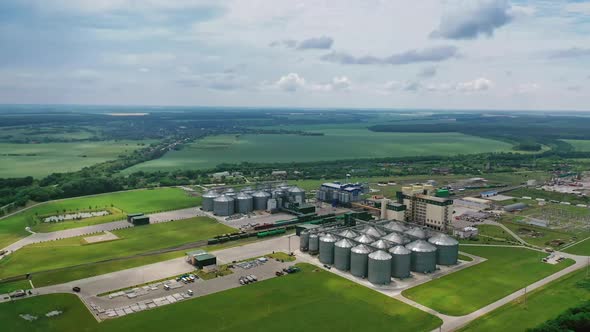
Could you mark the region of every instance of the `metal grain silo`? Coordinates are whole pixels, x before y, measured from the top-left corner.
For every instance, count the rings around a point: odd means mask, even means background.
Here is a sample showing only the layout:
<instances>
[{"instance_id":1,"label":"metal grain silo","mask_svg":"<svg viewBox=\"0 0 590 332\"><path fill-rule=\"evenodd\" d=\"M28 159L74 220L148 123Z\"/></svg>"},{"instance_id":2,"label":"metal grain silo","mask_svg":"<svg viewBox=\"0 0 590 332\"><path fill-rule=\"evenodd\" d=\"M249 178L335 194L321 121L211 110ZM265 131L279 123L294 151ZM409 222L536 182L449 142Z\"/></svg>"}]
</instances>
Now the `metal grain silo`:
<instances>
[{"instance_id":1,"label":"metal grain silo","mask_svg":"<svg viewBox=\"0 0 590 332\"><path fill-rule=\"evenodd\" d=\"M220 195L220 196L214 199L214 214L220 216L229 216L233 214L234 214L234 199L231 197L224 195Z\"/></svg>"},{"instance_id":2,"label":"metal grain silo","mask_svg":"<svg viewBox=\"0 0 590 332\"><path fill-rule=\"evenodd\" d=\"M238 213L246 214L252 212L253 210L253 197L243 192L241 192L236 195L235 199L235 203L236 209Z\"/></svg>"},{"instance_id":3,"label":"metal grain silo","mask_svg":"<svg viewBox=\"0 0 590 332\"><path fill-rule=\"evenodd\" d=\"M397 245L405 245L410 242L411 242L409 238L400 233L393 232L383 237L382 238L382 239L393 243Z\"/></svg>"},{"instance_id":4,"label":"metal grain silo","mask_svg":"<svg viewBox=\"0 0 590 332\"><path fill-rule=\"evenodd\" d=\"M299 203L301 204L305 202L305 191L302 189L298 187L291 187L288 191L290 199L293 202Z\"/></svg>"},{"instance_id":5,"label":"metal grain silo","mask_svg":"<svg viewBox=\"0 0 590 332\"><path fill-rule=\"evenodd\" d=\"M355 232L351 230L345 230L337 234L339 235L339 236L347 238L353 239L358 236L358 233Z\"/></svg>"},{"instance_id":6,"label":"metal grain silo","mask_svg":"<svg viewBox=\"0 0 590 332\"><path fill-rule=\"evenodd\" d=\"M253 200L254 210L266 210L267 208L267 203L270 196L271 195L264 191L257 191L251 196L253 196Z\"/></svg>"},{"instance_id":7,"label":"metal grain silo","mask_svg":"<svg viewBox=\"0 0 590 332\"><path fill-rule=\"evenodd\" d=\"M386 251L393 246L388 242L384 240L380 239L370 244L372 247L377 249Z\"/></svg>"},{"instance_id":8,"label":"metal grain silo","mask_svg":"<svg viewBox=\"0 0 590 332\"><path fill-rule=\"evenodd\" d=\"M392 256L391 272L391 276L397 278L406 278L410 276L411 256L411 251L402 245L397 245L389 250L389 252Z\"/></svg>"},{"instance_id":9,"label":"metal grain silo","mask_svg":"<svg viewBox=\"0 0 590 332\"><path fill-rule=\"evenodd\" d=\"M388 253L382 250L378 250L368 255L368 279L371 283L376 284L389 284L391 280L391 268L392 256Z\"/></svg>"},{"instance_id":10,"label":"metal grain silo","mask_svg":"<svg viewBox=\"0 0 590 332\"><path fill-rule=\"evenodd\" d=\"M457 264L458 258L459 244L457 240L445 234L440 234L429 238L428 242L436 246L437 250L436 254L437 258L437 264L442 265L453 265Z\"/></svg>"},{"instance_id":11,"label":"metal grain silo","mask_svg":"<svg viewBox=\"0 0 590 332\"><path fill-rule=\"evenodd\" d=\"M310 234L309 231L305 230L301 232L300 237L300 251L307 251L309 247Z\"/></svg>"},{"instance_id":12,"label":"metal grain silo","mask_svg":"<svg viewBox=\"0 0 590 332\"><path fill-rule=\"evenodd\" d=\"M309 253L314 255L319 253L319 240L320 234L314 233L309 235L309 244L308 249Z\"/></svg>"},{"instance_id":13,"label":"metal grain silo","mask_svg":"<svg viewBox=\"0 0 590 332\"><path fill-rule=\"evenodd\" d=\"M386 229L390 231L395 232L403 233L408 230L407 229L407 228L400 223L398 222L392 221L382 226Z\"/></svg>"},{"instance_id":14,"label":"metal grain silo","mask_svg":"<svg viewBox=\"0 0 590 332\"><path fill-rule=\"evenodd\" d=\"M348 271L350 268L351 252L351 248L354 247L354 243L350 240L345 238L338 241L334 244L334 267L342 271Z\"/></svg>"},{"instance_id":15,"label":"metal grain silo","mask_svg":"<svg viewBox=\"0 0 590 332\"><path fill-rule=\"evenodd\" d=\"M370 248L362 244L352 247L351 251L350 270L352 275L363 278L367 276L368 266L368 256L371 252Z\"/></svg>"},{"instance_id":16,"label":"metal grain silo","mask_svg":"<svg viewBox=\"0 0 590 332\"><path fill-rule=\"evenodd\" d=\"M214 199L218 197L219 195L217 192L213 191L208 191L207 193L203 194L202 199L202 209L205 211L213 211L214 209Z\"/></svg>"},{"instance_id":17,"label":"metal grain silo","mask_svg":"<svg viewBox=\"0 0 590 332\"><path fill-rule=\"evenodd\" d=\"M411 251L411 270L415 272L426 273L434 272L436 268L436 247L426 241L422 240L417 240L410 243L405 247Z\"/></svg>"},{"instance_id":18,"label":"metal grain silo","mask_svg":"<svg viewBox=\"0 0 590 332\"><path fill-rule=\"evenodd\" d=\"M426 239L427 236L425 231L418 227L415 227L405 232L406 235L410 236L410 238L415 239Z\"/></svg>"},{"instance_id":19,"label":"metal grain silo","mask_svg":"<svg viewBox=\"0 0 590 332\"><path fill-rule=\"evenodd\" d=\"M366 234L375 238L379 238L387 234L384 232L372 226L366 226L368 227L363 228L363 232Z\"/></svg>"},{"instance_id":20,"label":"metal grain silo","mask_svg":"<svg viewBox=\"0 0 590 332\"><path fill-rule=\"evenodd\" d=\"M357 242L361 244L369 244L375 241L375 239L374 238L370 236L365 234L361 234L361 235L353 239Z\"/></svg>"},{"instance_id":21,"label":"metal grain silo","mask_svg":"<svg viewBox=\"0 0 590 332\"><path fill-rule=\"evenodd\" d=\"M319 240L319 259L321 263L326 264L333 264L334 260L334 245L337 240L333 235L329 234L322 236Z\"/></svg>"}]
</instances>

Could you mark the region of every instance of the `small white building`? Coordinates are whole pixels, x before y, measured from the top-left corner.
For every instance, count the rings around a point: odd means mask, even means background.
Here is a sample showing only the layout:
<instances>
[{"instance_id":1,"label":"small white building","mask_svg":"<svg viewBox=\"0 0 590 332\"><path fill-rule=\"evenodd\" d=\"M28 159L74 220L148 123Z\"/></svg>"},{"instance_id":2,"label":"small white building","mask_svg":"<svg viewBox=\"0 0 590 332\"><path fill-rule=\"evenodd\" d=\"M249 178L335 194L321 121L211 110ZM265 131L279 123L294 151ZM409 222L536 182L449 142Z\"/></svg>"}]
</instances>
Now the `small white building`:
<instances>
[{"instance_id":1,"label":"small white building","mask_svg":"<svg viewBox=\"0 0 590 332\"><path fill-rule=\"evenodd\" d=\"M478 229L474 227L463 227L465 228L460 228L454 229L454 235L462 239L464 239L474 237L478 235Z\"/></svg>"}]
</instances>

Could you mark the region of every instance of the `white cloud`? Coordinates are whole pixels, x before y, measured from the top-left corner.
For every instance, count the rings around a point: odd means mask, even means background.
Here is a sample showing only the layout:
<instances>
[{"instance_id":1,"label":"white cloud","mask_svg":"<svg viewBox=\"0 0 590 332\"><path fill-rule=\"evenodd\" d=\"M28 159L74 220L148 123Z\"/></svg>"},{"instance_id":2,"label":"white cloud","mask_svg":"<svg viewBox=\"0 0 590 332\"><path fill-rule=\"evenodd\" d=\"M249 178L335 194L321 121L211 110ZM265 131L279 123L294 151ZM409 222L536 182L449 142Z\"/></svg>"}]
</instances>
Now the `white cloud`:
<instances>
[{"instance_id":1,"label":"white cloud","mask_svg":"<svg viewBox=\"0 0 590 332\"><path fill-rule=\"evenodd\" d=\"M293 92L304 87L306 83L304 78L299 76L299 74L295 73L290 73L284 76L283 76L273 84L278 88L284 91Z\"/></svg>"},{"instance_id":2,"label":"white cloud","mask_svg":"<svg viewBox=\"0 0 590 332\"><path fill-rule=\"evenodd\" d=\"M484 78L478 78L476 79L471 81L463 82L457 84L456 89L459 91L465 91L469 92L474 91L482 91L490 89L494 86L493 82L491 80Z\"/></svg>"},{"instance_id":3,"label":"white cloud","mask_svg":"<svg viewBox=\"0 0 590 332\"><path fill-rule=\"evenodd\" d=\"M127 66L140 66L159 65L167 63L172 63L177 59L176 55L169 53L109 53L102 56L104 62L109 64Z\"/></svg>"},{"instance_id":4,"label":"white cloud","mask_svg":"<svg viewBox=\"0 0 590 332\"><path fill-rule=\"evenodd\" d=\"M309 88L313 91L321 91L325 92L338 91L343 91L350 90L352 84L349 78L343 76L337 77L332 78L331 82L325 83L320 83L312 84Z\"/></svg>"}]
</instances>

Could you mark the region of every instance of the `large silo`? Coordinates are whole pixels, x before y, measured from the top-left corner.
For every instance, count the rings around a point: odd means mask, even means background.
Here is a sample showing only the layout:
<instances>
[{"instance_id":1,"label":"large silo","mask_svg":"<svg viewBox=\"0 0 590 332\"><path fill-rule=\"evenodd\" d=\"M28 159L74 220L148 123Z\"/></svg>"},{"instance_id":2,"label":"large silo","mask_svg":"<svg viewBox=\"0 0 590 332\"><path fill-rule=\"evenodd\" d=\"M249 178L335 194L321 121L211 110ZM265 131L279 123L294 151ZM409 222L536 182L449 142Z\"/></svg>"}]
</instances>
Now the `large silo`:
<instances>
[{"instance_id":1,"label":"large silo","mask_svg":"<svg viewBox=\"0 0 590 332\"><path fill-rule=\"evenodd\" d=\"M386 229L393 232L403 233L408 230L407 229L407 228L400 223L398 222L392 221L382 226Z\"/></svg>"},{"instance_id":2,"label":"large silo","mask_svg":"<svg viewBox=\"0 0 590 332\"><path fill-rule=\"evenodd\" d=\"M205 211L213 211L214 209L214 199L218 197L219 195L217 192L213 191L208 191L207 193L203 194L202 199L202 209Z\"/></svg>"},{"instance_id":3,"label":"large silo","mask_svg":"<svg viewBox=\"0 0 590 332\"><path fill-rule=\"evenodd\" d=\"M426 273L430 273L435 271L436 267L436 247L426 241L422 240L417 240L410 243L405 247L411 251L411 270L415 272Z\"/></svg>"},{"instance_id":4,"label":"large silo","mask_svg":"<svg viewBox=\"0 0 590 332\"><path fill-rule=\"evenodd\" d=\"M233 214L234 214L234 199L231 197L224 195L220 195L220 196L214 199L214 214L220 216L229 216Z\"/></svg>"},{"instance_id":5,"label":"large silo","mask_svg":"<svg viewBox=\"0 0 590 332\"><path fill-rule=\"evenodd\" d=\"M366 234L371 236L375 238L379 238L385 235L386 234L382 231L372 226L368 226L363 228L363 232Z\"/></svg>"},{"instance_id":6,"label":"large silo","mask_svg":"<svg viewBox=\"0 0 590 332\"><path fill-rule=\"evenodd\" d=\"M402 245L398 245L390 249L389 252L392 256L391 276L397 278L406 278L410 276L411 256L411 251Z\"/></svg>"},{"instance_id":7,"label":"large silo","mask_svg":"<svg viewBox=\"0 0 590 332\"><path fill-rule=\"evenodd\" d=\"M351 248L354 247L354 243L350 240L345 238L346 239L342 239L334 244L334 267L342 271L348 271L350 268L351 252Z\"/></svg>"},{"instance_id":8,"label":"large silo","mask_svg":"<svg viewBox=\"0 0 590 332\"><path fill-rule=\"evenodd\" d=\"M427 236L425 231L418 227L415 227L405 232L405 234L409 236L414 239L426 239Z\"/></svg>"},{"instance_id":9,"label":"large silo","mask_svg":"<svg viewBox=\"0 0 590 332\"><path fill-rule=\"evenodd\" d=\"M402 234L393 232L383 237L382 238L382 239L393 243L397 245L405 245L410 242L411 242L410 239L403 235Z\"/></svg>"},{"instance_id":10,"label":"large silo","mask_svg":"<svg viewBox=\"0 0 590 332\"><path fill-rule=\"evenodd\" d=\"M238 213L246 214L252 212L253 210L253 197L245 193L241 192L236 195L235 199L236 209Z\"/></svg>"},{"instance_id":11,"label":"large silo","mask_svg":"<svg viewBox=\"0 0 590 332\"><path fill-rule=\"evenodd\" d=\"M309 231L305 230L300 233L300 251L307 251L309 247L310 234Z\"/></svg>"},{"instance_id":12,"label":"large silo","mask_svg":"<svg viewBox=\"0 0 590 332\"><path fill-rule=\"evenodd\" d=\"M288 191L290 200L297 203L301 204L305 202L305 191L302 189L298 187L291 187Z\"/></svg>"},{"instance_id":13,"label":"large silo","mask_svg":"<svg viewBox=\"0 0 590 332\"><path fill-rule=\"evenodd\" d=\"M443 234L439 234L430 238L428 242L436 246L437 250L436 257L437 255L437 264L442 265L453 265L457 264L458 258L459 244L457 240L447 235Z\"/></svg>"},{"instance_id":14,"label":"large silo","mask_svg":"<svg viewBox=\"0 0 590 332\"><path fill-rule=\"evenodd\" d=\"M309 253L314 255L319 253L319 240L320 234L314 233L309 235L309 244L308 249Z\"/></svg>"},{"instance_id":15,"label":"large silo","mask_svg":"<svg viewBox=\"0 0 590 332\"><path fill-rule=\"evenodd\" d=\"M387 251L392 246L391 243L388 242L384 240L381 239L371 243L370 245L374 248L381 250Z\"/></svg>"},{"instance_id":16,"label":"large silo","mask_svg":"<svg viewBox=\"0 0 590 332\"><path fill-rule=\"evenodd\" d=\"M392 256L388 253L382 250L378 250L368 255L368 279L371 283L376 284L389 284L391 280L391 268Z\"/></svg>"},{"instance_id":17,"label":"large silo","mask_svg":"<svg viewBox=\"0 0 590 332\"><path fill-rule=\"evenodd\" d=\"M343 231L337 234L339 235L339 236L347 238L353 239L358 236L358 233L354 232L355 231L349 230L348 229Z\"/></svg>"},{"instance_id":18,"label":"large silo","mask_svg":"<svg viewBox=\"0 0 590 332\"><path fill-rule=\"evenodd\" d=\"M351 250L350 271L352 275L363 278L367 276L368 266L368 256L371 252L371 249L365 245L361 244L352 248Z\"/></svg>"},{"instance_id":19,"label":"large silo","mask_svg":"<svg viewBox=\"0 0 590 332\"><path fill-rule=\"evenodd\" d=\"M319 259L321 263L326 264L333 264L334 260L334 245L337 240L333 235L329 234L322 236L319 240Z\"/></svg>"},{"instance_id":20,"label":"large silo","mask_svg":"<svg viewBox=\"0 0 590 332\"><path fill-rule=\"evenodd\" d=\"M267 208L267 203L270 196L271 195L264 191L257 191L251 196L253 196L253 200L254 210L266 210Z\"/></svg>"},{"instance_id":21,"label":"large silo","mask_svg":"<svg viewBox=\"0 0 590 332\"><path fill-rule=\"evenodd\" d=\"M369 244L375 241L375 239L369 235L363 234L353 239L357 242L361 244Z\"/></svg>"}]
</instances>

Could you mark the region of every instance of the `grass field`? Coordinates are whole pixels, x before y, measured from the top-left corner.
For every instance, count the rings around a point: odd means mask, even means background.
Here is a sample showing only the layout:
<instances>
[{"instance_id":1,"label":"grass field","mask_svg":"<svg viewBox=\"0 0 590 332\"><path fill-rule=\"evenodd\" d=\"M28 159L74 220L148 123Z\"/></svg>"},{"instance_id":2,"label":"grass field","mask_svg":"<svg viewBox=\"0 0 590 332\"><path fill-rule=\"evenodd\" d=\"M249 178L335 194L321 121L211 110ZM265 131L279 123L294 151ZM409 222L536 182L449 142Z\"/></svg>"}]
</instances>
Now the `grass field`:
<instances>
[{"instance_id":1,"label":"grass field","mask_svg":"<svg viewBox=\"0 0 590 332\"><path fill-rule=\"evenodd\" d=\"M543 227L539 227L517 222L511 222L507 221L502 223L514 232L527 242L540 247L552 247L556 249L568 244L582 239L584 235L588 235L587 232L582 233L553 230ZM565 241L564 245L552 245L552 241Z\"/></svg>"},{"instance_id":2,"label":"grass field","mask_svg":"<svg viewBox=\"0 0 590 332\"><path fill-rule=\"evenodd\" d=\"M572 204L586 204L590 203L590 198L586 197L581 197L574 194L570 194L554 192L528 188L520 188L515 190L505 193L507 195L519 198L525 196L532 197L533 199L540 198L548 200L553 200L569 202Z\"/></svg>"},{"instance_id":3,"label":"grass field","mask_svg":"<svg viewBox=\"0 0 590 332\"><path fill-rule=\"evenodd\" d=\"M479 233L478 237L475 239L461 239L459 243L472 244L516 244L521 245L518 241L499 226L489 225L479 225L477 226Z\"/></svg>"},{"instance_id":4,"label":"grass field","mask_svg":"<svg viewBox=\"0 0 590 332\"><path fill-rule=\"evenodd\" d=\"M168 152L164 157L134 166L124 172L184 169L202 169L211 168L222 163L257 162L303 162L363 158L391 157L425 155L454 155L460 153L467 154L472 153L510 151L511 145L503 142L455 133L382 133L372 132L365 129L324 129L325 136L275 135L248 135L236 136L230 135L210 136L189 145L179 151Z\"/></svg>"},{"instance_id":5,"label":"grass field","mask_svg":"<svg viewBox=\"0 0 590 332\"><path fill-rule=\"evenodd\" d=\"M79 221L71 221L56 223L41 223L36 215L59 214L65 211L73 212L77 210L98 209L106 207L114 207L126 213L141 212L148 213L192 207L200 204L200 197L190 197L182 190L178 188L160 188L120 192L94 196L68 199L45 203L0 220L0 249L30 234L24 230L28 226L37 231L46 232L78 227L121 219L121 215L112 215Z\"/></svg>"},{"instance_id":6,"label":"grass field","mask_svg":"<svg viewBox=\"0 0 590 332\"><path fill-rule=\"evenodd\" d=\"M5 177L22 177L26 176L43 177L55 172L60 173L76 171L88 166L109 160L115 159L120 155L130 152L142 147L140 144L148 144L151 142L145 141L102 141L98 142L45 143L35 144L22 144L0 143L0 156L2 159L0 166L0 178Z\"/></svg>"},{"instance_id":7,"label":"grass field","mask_svg":"<svg viewBox=\"0 0 590 332\"><path fill-rule=\"evenodd\" d=\"M579 151L590 151L590 140L562 140L568 143L574 147L574 150Z\"/></svg>"},{"instance_id":8,"label":"grass field","mask_svg":"<svg viewBox=\"0 0 590 332\"><path fill-rule=\"evenodd\" d=\"M590 256L590 239L584 241L570 247L564 250L565 252L578 255Z\"/></svg>"},{"instance_id":9,"label":"grass field","mask_svg":"<svg viewBox=\"0 0 590 332\"><path fill-rule=\"evenodd\" d=\"M487 261L404 291L403 295L419 303L448 315L459 316L468 314L508 295L525 286L552 274L572 264L571 259L556 265L550 265L541 262L541 258L546 256L546 254L522 248L460 246L460 250L475 255L486 258Z\"/></svg>"},{"instance_id":10,"label":"grass field","mask_svg":"<svg viewBox=\"0 0 590 332\"><path fill-rule=\"evenodd\" d=\"M554 318L564 311L571 307L578 305L590 299L590 288L588 287L590 280L586 275L586 269L581 269L527 294L526 305L523 296L517 299L472 322L459 331L473 331L482 332L509 331L520 332L539 325L545 321ZM580 287L583 283L587 287Z\"/></svg>"},{"instance_id":11,"label":"grass field","mask_svg":"<svg viewBox=\"0 0 590 332\"><path fill-rule=\"evenodd\" d=\"M401 331L431 331L442 323L438 318L328 272L306 264L301 264L302 272L257 283L155 309L100 323L96 323L77 298L72 295L50 295L0 305L0 320L9 331L41 331L45 332L60 331L128 331L132 329L149 332L166 330L173 331L195 331L195 324L203 331L286 331L322 330L331 331L374 331L395 329ZM59 307L64 310L64 314L53 319L41 315ZM29 323L17 316L22 313L38 315L40 319Z\"/></svg>"},{"instance_id":12,"label":"grass field","mask_svg":"<svg viewBox=\"0 0 590 332\"><path fill-rule=\"evenodd\" d=\"M206 239L220 234L234 232L233 228L223 225L212 219L204 217L188 219L125 229L111 232L119 237L119 240L92 244L83 244L82 237L78 237L29 245L0 260L0 278L24 274L25 273L53 269L133 255Z\"/></svg>"}]
</instances>

